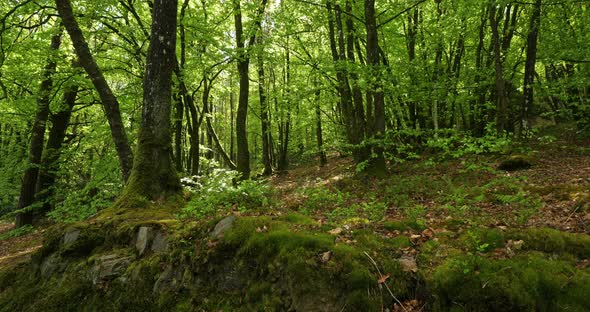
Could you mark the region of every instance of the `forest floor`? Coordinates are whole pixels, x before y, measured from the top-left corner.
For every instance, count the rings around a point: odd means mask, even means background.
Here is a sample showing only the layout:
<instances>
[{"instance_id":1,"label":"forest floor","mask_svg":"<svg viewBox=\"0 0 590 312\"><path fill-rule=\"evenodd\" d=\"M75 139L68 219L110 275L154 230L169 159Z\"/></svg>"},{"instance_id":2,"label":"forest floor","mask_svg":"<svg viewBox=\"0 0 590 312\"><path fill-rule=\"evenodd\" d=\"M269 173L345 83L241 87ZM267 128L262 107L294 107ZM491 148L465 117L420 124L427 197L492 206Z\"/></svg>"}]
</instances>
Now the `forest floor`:
<instances>
[{"instance_id":1,"label":"forest floor","mask_svg":"<svg viewBox=\"0 0 590 312\"><path fill-rule=\"evenodd\" d=\"M503 229L547 227L562 231L576 233L590 233L590 210L587 202L590 190L590 142L585 141L564 145L557 143L533 146L529 152L532 164L530 168L510 172L497 169L501 161L507 157L499 156L474 156L441 161L426 158L391 166L391 175L384 179L354 176L355 166L350 158L332 157L325 167L303 166L290 170L288 174L273 177L272 182L285 209L299 211L311 201L322 201L317 189L333 194L332 198L312 212L303 210L321 223L326 221L358 217L363 221L397 221L410 218L417 219L428 229L437 232L450 230L457 231L463 227L457 224L468 226L479 225ZM380 220L371 220L371 208L376 210L387 209ZM371 207L383 204L387 207Z\"/></svg>"},{"instance_id":2,"label":"forest floor","mask_svg":"<svg viewBox=\"0 0 590 312\"><path fill-rule=\"evenodd\" d=\"M568 263L570 271L582 270L587 273L590 267L590 241L586 234L590 233L590 141L558 141L545 144L534 144L526 147L527 159L531 160L531 168L507 172L497 168L506 157L501 155L473 155L456 158L441 158L436 155L423 155L418 159L390 165L390 174L383 178L375 178L356 173L355 166L350 158L331 156L326 166L302 165L270 179L272 199L268 209L241 210L237 208L221 211L217 218L230 213L245 217L269 217L273 220L293 219L294 214L312 221L296 225L303 230L332 235L337 244L357 246L358 234L368 232L382 240L401 242L395 254L405 272L415 273L419 271L426 277L440 271L446 280L435 285L457 288L447 276L454 266L446 263L450 256L458 256L463 274L475 271L473 279L482 278L497 269L492 261L505 261L501 271L520 265L522 259L545 268L548 264L547 259L562 259ZM23 235L14 235L14 226L9 220L0 220L0 269L30 259L31 254L41 246L46 226L40 226ZM392 311L420 311L426 303L417 295L392 306ZM575 284L575 274L564 279L566 284ZM379 272L380 286L389 277ZM383 251L377 248L366 253L376 256ZM575 257L549 256L562 252ZM256 228L256 232L267 232L266 227ZM482 290L488 285L488 280L483 282ZM447 294L451 299L456 294Z\"/></svg>"}]
</instances>

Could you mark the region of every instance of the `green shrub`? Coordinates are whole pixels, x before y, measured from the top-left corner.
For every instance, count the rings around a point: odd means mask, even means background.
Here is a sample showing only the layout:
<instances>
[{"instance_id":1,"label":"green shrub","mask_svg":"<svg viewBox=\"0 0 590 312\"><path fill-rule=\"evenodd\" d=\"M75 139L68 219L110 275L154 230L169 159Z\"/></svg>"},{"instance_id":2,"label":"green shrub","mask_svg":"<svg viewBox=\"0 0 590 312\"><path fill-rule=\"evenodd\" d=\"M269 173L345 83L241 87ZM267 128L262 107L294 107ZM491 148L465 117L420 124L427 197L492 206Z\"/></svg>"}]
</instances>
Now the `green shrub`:
<instances>
[{"instance_id":1,"label":"green shrub","mask_svg":"<svg viewBox=\"0 0 590 312\"><path fill-rule=\"evenodd\" d=\"M197 218L214 215L220 211L236 210L242 212L266 208L270 205L272 194L270 187L266 183L250 180L242 181L236 186L232 185L231 178L236 176L232 174L224 174L222 177L212 178L195 191L190 201L181 213L185 217L193 216Z\"/></svg>"}]
</instances>

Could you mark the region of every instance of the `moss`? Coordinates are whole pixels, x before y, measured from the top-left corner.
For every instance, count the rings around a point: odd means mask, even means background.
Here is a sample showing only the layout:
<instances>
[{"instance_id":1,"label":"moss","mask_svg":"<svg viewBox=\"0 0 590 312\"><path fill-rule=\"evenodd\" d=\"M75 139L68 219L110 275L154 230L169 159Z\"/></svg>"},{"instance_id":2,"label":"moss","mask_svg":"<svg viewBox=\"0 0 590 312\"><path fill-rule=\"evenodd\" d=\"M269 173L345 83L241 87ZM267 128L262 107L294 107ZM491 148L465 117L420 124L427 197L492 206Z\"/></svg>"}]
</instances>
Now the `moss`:
<instances>
[{"instance_id":1,"label":"moss","mask_svg":"<svg viewBox=\"0 0 590 312\"><path fill-rule=\"evenodd\" d=\"M89 254L96 248L100 246L104 243L105 239L105 233L94 227L87 226L83 227L80 226L74 229L78 231L79 229L80 233L74 242L68 244L62 245L59 251L62 256L77 257L84 256Z\"/></svg>"},{"instance_id":2,"label":"moss","mask_svg":"<svg viewBox=\"0 0 590 312\"><path fill-rule=\"evenodd\" d=\"M358 247L364 250L375 251L385 251L390 252L396 254L398 253L398 249L411 246L412 245L410 241L409 237L402 235L391 238L382 237L379 233L375 233L374 231L369 229L363 230L358 230L354 232L353 236L357 243Z\"/></svg>"},{"instance_id":3,"label":"moss","mask_svg":"<svg viewBox=\"0 0 590 312\"><path fill-rule=\"evenodd\" d=\"M383 225L384 228L390 231L405 231L409 230L422 231L426 229L425 225L422 221L413 219L407 219L405 220L404 220L384 222Z\"/></svg>"},{"instance_id":4,"label":"moss","mask_svg":"<svg viewBox=\"0 0 590 312\"><path fill-rule=\"evenodd\" d=\"M512 239L524 240L524 249L543 251L549 253L568 253L581 258L590 258L590 236L586 234L567 233L547 228L541 228L539 229L531 229L511 231L507 236Z\"/></svg>"},{"instance_id":5,"label":"moss","mask_svg":"<svg viewBox=\"0 0 590 312\"><path fill-rule=\"evenodd\" d=\"M477 256L458 256L450 258L437 268L427 281L432 291L435 311L446 311L455 306L461 306L463 310L474 311L520 311L524 310L545 311L566 310L570 308L575 310L584 309L590 309L590 297L586 296L590 288L590 273L577 269L569 262L552 259L540 253L527 253L508 260L495 260Z\"/></svg>"},{"instance_id":6,"label":"moss","mask_svg":"<svg viewBox=\"0 0 590 312\"><path fill-rule=\"evenodd\" d=\"M380 251L373 255L384 274L391 274L390 286L395 293L402 297L408 294L409 277L401 269L397 261L393 261L387 249L395 250L395 246L406 244L400 241L394 243L381 239L369 230L360 230L355 232L354 237L357 242L353 245L337 244L334 236L322 233L314 233L299 229L293 229L289 223L263 218L240 218L224 237L225 243L237 249L237 255L247 263L255 264L249 269L268 277L274 276L286 281L288 294L297 310L309 310L312 303L316 305L323 300L332 304L342 304L353 310L364 310L368 307L377 306L383 299L386 303L390 298L382 298L378 291L377 279L378 275L369 259L363 252ZM254 293L249 298L257 298L276 303L275 299ZM331 252L333 256L326 262L321 260L321 255L326 252ZM256 286L268 290L268 285ZM259 230L266 225L266 231Z\"/></svg>"},{"instance_id":7,"label":"moss","mask_svg":"<svg viewBox=\"0 0 590 312\"><path fill-rule=\"evenodd\" d=\"M544 196L551 195L556 199L564 201L568 201L572 199L576 199L576 196L583 192L585 189L583 185L567 184L553 184L549 185L527 185L524 189L529 192L536 195L540 196Z\"/></svg>"},{"instance_id":8,"label":"moss","mask_svg":"<svg viewBox=\"0 0 590 312\"><path fill-rule=\"evenodd\" d=\"M485 252L496 248L503 247L505 243L505 237L503 232L497 229L479 228L474 228L467 230L464 234L459 237L458 242L459 246L463 246L474 251Z\"/></svg>"},{"instance_id":9,"label":"moss","mask_svg":"<svg viewBox=\"0 0 590 312\"><path fill-rule=\"evenodd\" d=\"M318 223L316 220L308 216L293 212L289 212L291 213L286 214L278 219L279 220L295 224L304 225L317 225Z\"/></svg>"}]
</instances>

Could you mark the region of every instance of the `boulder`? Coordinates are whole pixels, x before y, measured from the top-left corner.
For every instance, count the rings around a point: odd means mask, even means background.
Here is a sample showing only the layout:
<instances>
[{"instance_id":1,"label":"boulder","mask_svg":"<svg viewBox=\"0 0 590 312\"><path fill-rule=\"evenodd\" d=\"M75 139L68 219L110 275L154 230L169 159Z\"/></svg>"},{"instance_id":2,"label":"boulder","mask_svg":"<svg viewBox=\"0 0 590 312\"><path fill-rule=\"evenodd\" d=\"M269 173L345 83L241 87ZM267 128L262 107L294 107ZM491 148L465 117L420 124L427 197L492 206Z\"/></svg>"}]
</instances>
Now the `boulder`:
<instances>
[{"instance_id":1,"label":"boulder","mask_svg":"<svg viewBox=\"0 0 590 312\"><path fill-rule=\"evenodd\" d=\"M135 248L139 251L139 255L143 255L148 249L150 242L152 239L153 234L152 233L153 231L151 227L150 227L143 226L139 228L138 233L136 239Z\"/></svg>"},{"instance_id":2,"label":"boulder","mask_svg":"<svg viewBox=\"0 0 590 312\"><path fill-rule=\"evenodd\" d=\"M231 215L219 221L210 235L212 238L217 239L222 238L226 232L232 228L234 223L237 219L237 217L233 215Z\"/></svg>"},{"instance_id":3,"label":"boulder","mask_svg":"<svg viewBox=\"0 0 590 312\"><path fill-rule=\"evenodd\" d=\"M80 232L82 232L78 229L74 230L73 230L66 233L65 234L63 238L63 243L64 245L68 245L73 243L77 240L80 235Z\"/></svg>"},{"instance_id":4,"label":"boulder","mask_svg":"<svg viewBox=\"0 0 590 312\"><path fill-rule=\"evenodd\" d=\"M40 269L41 276L45 278L51 277L54 273L62 273L66 269L67 265L66 261L60 257L58 253L55 253L45 258L41 264Z\"/></svg>"},{"instance_id":5,"label":"boulder","mask_svg":"<svg viewBox=\"0 0 590 312\"><path fill-rule=\"evenodd\" d=\"M102 281L106 281L115 279L123 274L131 262L134 257L127 256L123 256L116 254L109 254L101 257L97 259L96 263L92 270L92 280L95 285Z\"/></svg>"},{"instance_id":6,"label":"boulder","mask_svg":"<svg viewBox=\"0 0 590 312\"><path fill-rule=\"evenodd\" d=\"M509 171L514 171L528 169L532 167L532 162L530 158L526 156L522 155L513 155L508 158L503 160L502 160L498 166L499 171L500 170Z\"/></svg>"},{"instance_id":7,"label":"boulder","mask_svg":"<svg viewBox=\"0 0 590 312\"><path fill-rule=\"evenodd\" d=\"M164 271L160 275L153 287L153 293L158 294L171 291L176 291L182 284L183 277L183 273L185 269L184 266L176 266L168 265Z\"/></svg>"},{"instance_id":8,"label":"boulder","mask_svg":"<svg viewBox=\"0 0 590 312\"><path fill-rule=\"evenodd\" d=\"M155 253L162 253L168 250L168 241L165 235L164 236L161 232L157 232L155 236L151 245L151 251Z\"/></svg>"}]
</instances>

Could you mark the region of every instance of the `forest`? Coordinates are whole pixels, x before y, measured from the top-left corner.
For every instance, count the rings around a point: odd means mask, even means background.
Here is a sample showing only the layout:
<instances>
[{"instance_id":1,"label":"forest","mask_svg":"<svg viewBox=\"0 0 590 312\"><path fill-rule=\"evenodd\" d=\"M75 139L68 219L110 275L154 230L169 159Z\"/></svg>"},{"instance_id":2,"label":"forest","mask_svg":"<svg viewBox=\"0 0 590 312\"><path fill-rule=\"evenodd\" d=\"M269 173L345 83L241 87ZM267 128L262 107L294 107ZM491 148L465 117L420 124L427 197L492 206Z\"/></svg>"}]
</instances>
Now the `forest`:
<instances>
[{"instance_id":1,"label":"forest","mask_svg":"<svg viewBox=\"0 0 590 312\"><path fill-rule=\"evenodd\" d=\"M590 311L590 62L590 0L123 0L0 0L0 311Z\"/></svg>"}]
</instances>

